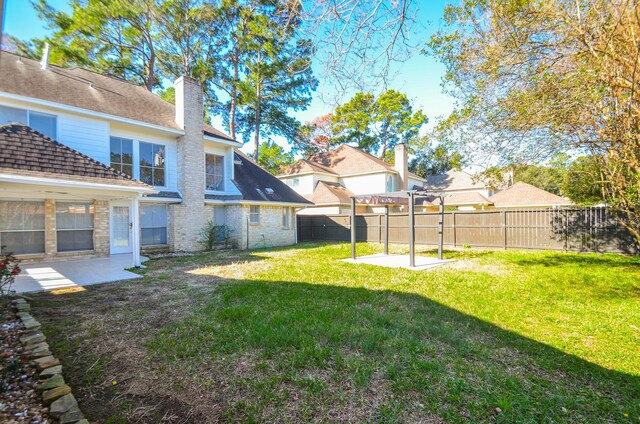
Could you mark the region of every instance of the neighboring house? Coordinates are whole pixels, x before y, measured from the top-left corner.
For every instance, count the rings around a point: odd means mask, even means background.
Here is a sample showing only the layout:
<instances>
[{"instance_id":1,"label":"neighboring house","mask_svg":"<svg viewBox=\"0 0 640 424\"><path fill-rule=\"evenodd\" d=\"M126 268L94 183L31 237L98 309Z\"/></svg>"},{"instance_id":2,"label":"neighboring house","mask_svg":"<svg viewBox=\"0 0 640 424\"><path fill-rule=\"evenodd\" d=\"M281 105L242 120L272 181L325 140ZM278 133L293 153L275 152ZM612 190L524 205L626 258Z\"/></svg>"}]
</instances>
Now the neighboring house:
<instances>
[{"instance_id":1,"label":"neighboring house","mask_svg":"<svg viewBox=\"0 0 640 424\"><path fill-rule=\"evenodd\" d=\"M432 192L441 193L445 195L445 206L457 207L461 210L467 210L484 209L492 203L488 199L493 193L491 186L484 181L480 176L471 174L461 170L450 170L443 174L428 176L426 179L425 189ZM511 175L507 174L505 186L511 185Z\"/></svg>"},{"instance_id":2,"label":"neighboring house","mask_svg":"<svg viewBox=\"0 0 640 424\"><path fill-rule=\"evenodd\" d=\"M175 81L175 106L141 87L119 79L76 68L67 69L0 51L0 126L0 211L0 244L28 258L45 259L74 256L132 253L138 265L140 249L191 251L202 249L198 240L202 229L209 220L230 227L232 242L238 247L293 244L296 239L295 208L309 206L309 202L236 150L241 144L203 122L202 89L193 79L183 77Z\"/></svg>"},{"instance_id":3,"label":"neighboring house","mask_svg":"<svg viewBox=\"0 0 640 424\"><path fill-rule=\"evenodd\" d=\"M283 172L278 178L316 205L313 207L300 210L298 214L332 214L347 213L350 209L350 197L354 195L393 192L415 187L422 187L426 180L408 171L408 163L406 147L402 144L395 147L395 166L387 163L359 149L344 144L331 151L316 154L297 162ZM382 207L358 206L358 213L379 212Z\"/></svg>"},{"instance_id":4,"label":"neighboring house","mask_svg":"<svg viewBox=\"0 0 640 424\"><path fill-rule=\"evenodd\" d=\"M574 205L569 199L559 196L524 182L518 182L509 187L491 196L489 199L494 208L546 208L568 206Z\"/></svg>"}]
</instances>

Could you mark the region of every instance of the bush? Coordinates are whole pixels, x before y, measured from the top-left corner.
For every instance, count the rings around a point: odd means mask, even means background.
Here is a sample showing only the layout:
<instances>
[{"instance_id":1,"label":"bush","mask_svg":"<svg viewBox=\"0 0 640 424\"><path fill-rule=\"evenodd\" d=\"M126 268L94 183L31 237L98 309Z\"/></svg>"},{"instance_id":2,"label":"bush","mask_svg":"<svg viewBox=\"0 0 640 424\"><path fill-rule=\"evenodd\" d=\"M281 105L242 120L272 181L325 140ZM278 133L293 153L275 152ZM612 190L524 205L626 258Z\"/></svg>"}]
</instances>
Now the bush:
<instances>
[{"instance_id":1,"label":"bush","mask_svg":"<svg viewBox=\"0 0 640 424\"><path fill-rule=\"evenodd\" d=\"M232 231L227 225L215 225L214 221L209 221L201 230L198 242L205 246L205 250L210 251L215 249L216 247L221 246L225 248L229 247L231 233Z\"/></svg>"},{"instance_id":2,"label":"bush","mask_svg":"<svg viewBox=\"0 0 640 424\"><path fill-rule=\"evenodd\" d=\"M20 274L21 270L19 266L20 261L10 252L8 253L3 253L5 245L0 248L0 297L5 297L14 293L12 286L15 280L15 277Z\"/></svg>"}]
</instances>

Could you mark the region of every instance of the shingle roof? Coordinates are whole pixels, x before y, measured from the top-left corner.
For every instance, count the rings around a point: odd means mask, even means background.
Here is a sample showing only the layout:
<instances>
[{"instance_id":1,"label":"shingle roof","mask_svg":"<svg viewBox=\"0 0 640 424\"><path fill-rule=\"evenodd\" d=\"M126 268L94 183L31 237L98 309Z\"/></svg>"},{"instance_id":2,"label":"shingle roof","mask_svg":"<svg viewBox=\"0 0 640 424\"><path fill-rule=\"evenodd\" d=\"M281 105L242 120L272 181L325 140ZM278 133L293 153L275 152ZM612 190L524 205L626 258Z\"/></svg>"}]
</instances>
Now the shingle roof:
<instances>
[{"instance_id":1,"label":"shingle roof","mask_svg":"<svg viewBox=\"0 0 640 424\"><path fill-rule=\"evenodd\" d=\"M313 204L303 197L277 178L259 166L241 152L236 149L234 164L234 183L238 188L242 195L242 200L249 201L272 202L280 202L312 205Z\"/></svg>"},{"instance_id":2,"label":"shingle roof","mask_svg":"<svg viewBox=\"0 0 640 424\"><path fill-rule=\"evenodd\" d=\"M451 170L443 174L434 175L426 177L426 188L432 190L447 190L472 189L485 189L486 187L485 183L475 176L474 176L464 171Z\"/></svg>"},{"instance_id":3,"label":"shingle roof","mask_svg":"<svg viewBox=\"0 0 640 424\"><path fill-rule=\"evenodd\" d=\"M317 205L326 204L350 204L350 197L354 195L354 193L337 183L332 183L323 181L319 181L314 190L312 195L306 197L312 202Z\"/></svg>"},{"instance_id":4,"label":"shingle roof","mask_svg":"<svg viewBox=\"0 0 640 424\"><path fill-rule=\"evenodd\" d=\"M301 159L285 169L281 175L293 175L305 173L310 172L322 172L330 174L337 175L334 171L329 168L313 162L309 160L305 159Z\"/></svg>"},{"instance_id":5,"label":"shingle roof","mask_svg":"<svg viewBox=\"0 0 640 424\"><path fill-rule=\"evenodd\" d=\"M39 61L22 57L5 51L0 51L0 91L62 104L169 128L181 130L175 121L175 106L145 88L121 79L78 68L65 68L49 64L43 71ZM205 123L204 134L233 141L231 137Z\"/></svg>"},{"instance_id":6,"label":"shingle roof","mask_svg":"<svg viewBox=\"0 0 640 424\"><path fill-rule=\"evenodd\" d=\"M311 156L305 160L299 161L291 167L284 171L283 175L292 175L310 171L325 172L331 173L343 176L367 172L378 171L384 171L397 172L394 166L360 149L344 144L331 151L318 153ZM408 173L412 178L422 180L423 178L413 173Z\"/></svg>"},{"instance_id":7,"label":"shingle roof","mask_svg":"<svg viewBox=\"0 0 640 424\"><path fill-rule=\"evenodd\" d=\"M460 193L452 193L445 196L444 201L445 206L452 206L475 205L490 205L493 203L484 196L477 192L462 192ZM433 204L438 205L440 204L440 199L436 198L433 202Z\"/></svg>"},{"instance_id":8,"label":"shingle roof","mask_svg":"<svg viewBox=\"0 0 640 424\"><path fill-rule=\"evenodd\" d=\"M488 199L497 207L539 206L566 206L574 204L570 200L554 194L524 182L517 182L510 187L495 194Z\"/></svg>"},{"instance_id":9,"label":"shingle roof","mask_svg":"<svg viewBox=\"0 0 640 424\"><path fill-rule=\"evenodd\" d=\"M42 134L23 124L15 123L0 126L0 172L29 176L36 176L77 181L84 181L131 187L152 189L151 187L101 163Z\"/></svg>"}]
</instances>

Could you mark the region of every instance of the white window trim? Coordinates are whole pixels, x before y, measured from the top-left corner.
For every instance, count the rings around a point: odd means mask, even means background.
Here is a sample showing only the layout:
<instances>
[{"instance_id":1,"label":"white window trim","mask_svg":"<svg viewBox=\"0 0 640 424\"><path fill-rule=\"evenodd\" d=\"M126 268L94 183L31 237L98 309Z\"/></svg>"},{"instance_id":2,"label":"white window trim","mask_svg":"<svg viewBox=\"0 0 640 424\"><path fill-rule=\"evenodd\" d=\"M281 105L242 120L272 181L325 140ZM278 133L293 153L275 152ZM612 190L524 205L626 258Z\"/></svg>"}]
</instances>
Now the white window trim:
<instances>
[{"instance_id":1,"label":"white window trim","mask_svg":"<svg viewBox=\"0 0 640 424\"><path fill-rule=\"evenodd\" d=\"M227 192L227 168L226 170L227 163L227 159L226 155L218 152L205 151L204 160L204 189L206 194L222 194ZM222 181L223 189L221 190L211 190L207 188L207 184L206 159L207 155L212 155L222 157L223 162L222 167L223 173L223 177Z\"/></svg>"},{"instance_id":2,"label":"white window trim","mask_svg":"<svg viewBox=\"0 0 640 424\"><path fill-rule=\"evenodd\" d=\"M261 215L261 210L260 205L250 205L249 208L249 224L252 225L260 225ZM253 208L257 208L257 212L252 214L251 209ZM257 216L257 221L254 222L252 219L252 216Z\"/></svg>"}]
</instances>

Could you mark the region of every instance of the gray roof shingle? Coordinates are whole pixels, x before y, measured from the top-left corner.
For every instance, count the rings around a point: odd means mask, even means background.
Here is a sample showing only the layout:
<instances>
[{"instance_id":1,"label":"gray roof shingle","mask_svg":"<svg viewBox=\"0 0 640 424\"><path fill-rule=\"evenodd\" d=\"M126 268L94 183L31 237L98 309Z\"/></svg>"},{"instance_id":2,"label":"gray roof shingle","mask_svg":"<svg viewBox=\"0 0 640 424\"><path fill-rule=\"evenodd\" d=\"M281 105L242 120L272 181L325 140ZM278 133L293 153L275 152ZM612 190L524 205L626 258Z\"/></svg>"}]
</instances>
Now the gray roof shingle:
<instances>
[{"instance_id":1,"label":"gray roof shingle","mask_svg":"<svg viewBox=\"0 0 640 424\"><path fill-rule=\"evenodd\" d=\"M78 68L65 68L50 64L43 70L39 61L22 57L5 51L0 51L0 91L16 95L29 97L61 104L177 130L182 129L175 123L175 106L143 87L121 79ZM235 141L229 136L205 123L204 135Z\"/></svg>"},{"instance_id":2,"label":"gray roof shingle","mask_svg":"<svg viewBox=\"0 0 640 424\"><path fill-rule=\"evenodd\" d=\"M262 168L238 150L235 153L234 178L234 182L242 195L242 200L249 201L289 203L314 205L277 178Z\"/></svg>"}]
</instances>

